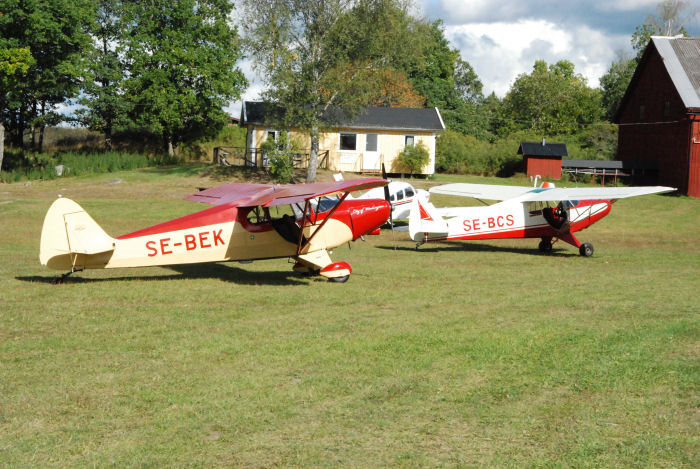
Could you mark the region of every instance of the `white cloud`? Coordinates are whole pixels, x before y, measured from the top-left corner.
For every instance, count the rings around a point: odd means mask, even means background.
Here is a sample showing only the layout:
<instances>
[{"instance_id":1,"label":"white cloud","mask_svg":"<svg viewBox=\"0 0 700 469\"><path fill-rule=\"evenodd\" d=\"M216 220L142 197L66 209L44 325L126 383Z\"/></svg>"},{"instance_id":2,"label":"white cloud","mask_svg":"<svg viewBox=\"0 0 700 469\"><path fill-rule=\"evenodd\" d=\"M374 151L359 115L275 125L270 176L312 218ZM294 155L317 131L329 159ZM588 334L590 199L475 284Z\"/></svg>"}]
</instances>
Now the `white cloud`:
<instances>
[{"instance_id":1,"label":"white cloud","mask_svg":"<svg viewBox=\"0 0 700 469\"><path fill-rule=\"evenodd\" d=\"M541 19L512 22L474 23L447 26L444 33L453 46L459 50L463 59L472 65L484 85L485 95L493 91L501 98L505 95L518 75L530 72L536 60L544 60L551 64L563 59L569 60L574 64L576 72L586 77L590 87L599 87L599 79L607 70L619 51L629 49L629 37L625 35L617 35L607 34L583 24L570 27Z\"/></svg>"}]
</instances>

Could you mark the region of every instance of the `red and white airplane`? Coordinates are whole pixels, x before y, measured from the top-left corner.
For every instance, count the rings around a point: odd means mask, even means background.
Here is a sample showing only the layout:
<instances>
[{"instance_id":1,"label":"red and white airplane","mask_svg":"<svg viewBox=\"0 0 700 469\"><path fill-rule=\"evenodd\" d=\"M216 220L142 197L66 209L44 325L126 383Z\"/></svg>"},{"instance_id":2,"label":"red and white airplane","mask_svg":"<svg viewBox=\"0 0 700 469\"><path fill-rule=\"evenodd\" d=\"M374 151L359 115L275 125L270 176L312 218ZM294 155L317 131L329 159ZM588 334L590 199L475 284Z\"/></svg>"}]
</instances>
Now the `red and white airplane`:
<instances>
[{"instance_id":1,"label":"red and white airplane","mask_svg":"<svg viewBox=\"0 0 700 469\"><path fill-rule=\"evenodd\" d=\"M291 258L295 260L294 271L319 274L335 282L345 282L353 270L347 262L331 262L329 250L367 234L379 234L379 227L389 218L390 206L386 200L345 200L351 192L385 186L388 181L377 178L365 178L348 181L292 185L274 185L233 183L211 188L191 195L186 199L213 204L211 208L115 238L110 237L76 202L66 198L58 198L48 210L43 225L40 249L40 262L50 268L69 271L59 281L71 273L85 269L153 266L228 261L244 261L275 258ZM275 218L269 207L290 205L296 210ZM340 194L340 198L312 206L311 201L331 194Z\"/></svg>"},{"instance_id":2,"label":"red and white airplane","mask_svg":"<svg viewBox=\"0 0 700 469\"><path fill-rule=\"evenodd\" d=\"M411 238L419 243L417 247L427 242L463 240L518 238L540 238L539 251L551 252L553 240L560 240L578 248L581 255L587 257L593 255L593 246L589 243L580 243L573 233L584 229L606 216L617 199L656 193L670 192L677 189L662 186L611 188L592 187L588 188L556 188L552 183L544 183L538 188L528 187L455 183L430 188L431 193L469 197L481 200L493 200L502 202L487 206L436 208L430 203L417 202L410 216L408 229Z\"/></svg>"},{"instance_id":3,"label":"red and white airplane","mask_svg":"<svg viewBox=\"0 0 700 469\"><path fill-rule=\"evenodd\" d=\"M357 197L350 195L348 199L382 199L389 200L392 209L392 213L391 217L392 221L399 219L408 219L414 202L418 200L425 203L429 201L429 192L422 189L417 189L407 182L401 181L389 181L388 185L383 188L375 188L369 190ZM343 176L341 172L334 174L334 180L339 181L343 181ZM386 179L386 173L382 164L382 178Z\"/></svg>"}]
</instances>

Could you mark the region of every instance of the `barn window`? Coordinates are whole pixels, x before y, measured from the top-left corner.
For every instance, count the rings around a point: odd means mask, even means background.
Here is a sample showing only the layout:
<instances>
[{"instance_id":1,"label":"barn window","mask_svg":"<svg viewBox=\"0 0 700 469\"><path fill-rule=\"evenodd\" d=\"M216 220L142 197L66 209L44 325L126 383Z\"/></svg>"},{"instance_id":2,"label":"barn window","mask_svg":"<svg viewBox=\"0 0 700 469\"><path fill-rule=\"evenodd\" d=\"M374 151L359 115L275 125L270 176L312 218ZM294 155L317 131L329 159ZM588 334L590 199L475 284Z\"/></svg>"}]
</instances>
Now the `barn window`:
<instances>
[{"instance_id":1,"label":"barn window","mask_svg":"<svg viewBox=\"0 0 700 469\"><path fill-rule=\"evenodd\" d=\"M639 108L639 118L640 120L644 119L644 115L645 107L644 105L640 105Z\"/></svg>"},{"instance_id":2,"label":"barn window","mask_svg":"<svg viewBox=\"0 0 700 469\"><path fill-rule=\"evenodd\" d=\"M664 104L664 109L663 113L664 117L668 117L670 114L670 101L665 101Z\"/></svg>"}]
</instances>

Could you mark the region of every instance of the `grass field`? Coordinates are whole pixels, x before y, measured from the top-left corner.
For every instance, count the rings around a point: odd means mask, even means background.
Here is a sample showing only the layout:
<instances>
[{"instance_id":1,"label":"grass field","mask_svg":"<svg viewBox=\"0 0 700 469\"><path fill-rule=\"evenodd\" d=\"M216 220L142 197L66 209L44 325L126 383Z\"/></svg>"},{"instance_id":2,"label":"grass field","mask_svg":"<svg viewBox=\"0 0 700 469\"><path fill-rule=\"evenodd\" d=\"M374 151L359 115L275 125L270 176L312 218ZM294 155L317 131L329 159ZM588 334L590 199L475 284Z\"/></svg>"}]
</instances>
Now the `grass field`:
<instances>
[{"instance_id":1,"label":"grass field","mask_svg":"<svg viewBox=\"0 0 700 469\"><path fill-rule=\"evenodd\" d=\"M619 201L608 217L578 236L596 247L593 258L581 258L575 248L557 243L551 256L538 254L536 240L441 244L415 250L406 233L396 233L396 250L390 232L337 249L331 257L351 263L354 273L345 285L295 275L286 260L144 269L82 272L58 287L49 283L57 274L38 265L39 237L45 211L58 193L78 201L113 237L206 207L181 200L196 188L222 182L202 175L198 166L164 169L148 169L0 187L0 467L650 467L699 467L700 201L683 197L651 196ZM435 197L438 205L462 201Z\"/></svg>"}]
</instances>

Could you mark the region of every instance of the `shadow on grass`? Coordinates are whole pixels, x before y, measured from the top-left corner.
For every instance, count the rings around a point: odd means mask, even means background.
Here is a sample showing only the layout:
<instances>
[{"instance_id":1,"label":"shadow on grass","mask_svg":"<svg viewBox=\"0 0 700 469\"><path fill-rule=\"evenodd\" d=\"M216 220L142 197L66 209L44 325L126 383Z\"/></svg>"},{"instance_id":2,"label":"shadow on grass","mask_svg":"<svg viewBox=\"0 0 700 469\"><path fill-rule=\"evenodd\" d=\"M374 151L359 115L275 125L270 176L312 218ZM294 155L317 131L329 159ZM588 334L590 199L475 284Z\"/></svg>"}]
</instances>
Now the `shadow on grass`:
<instances>
[{"instance_id":1,"label":"shadow on grass","mask_svg":"<svg viewBox=\"0 0 700 469\"><path fill-rule=\"evenodd\" d=\"M304 278L292 271L281 271L253 272L227 265L216 263L214 264L198 264L162 266L179 273L170 275L156 275L148 276L144 275L97 278L88 278L80 277L80 272L76 272L63 281L65 283L87 283L121 281L164 281L188 279L214 279L242 285L305 285L309 283L309 278ZM41 276L20 276L15 278L20 281L44 283L54 283L61 275Z\"/></svg>"},{"instance_id":2,"label":"shadow on grass","mask_svg":"<svg viewBox=\"0 0 700 469\"><path fill-rule=\"evenodd\" d=\"M385 246L376 246L377 248L387 250L422 252L427 252L429 253L442 251L451 252L504 252L525 255L531 255L553 257L562 257L579 256L578 252L569 251L564 248L559 249L555 248L551 253L541 253L538 248L527 248L507 247L477 243L463 242L443 242L438 244L433 243L427 244L422 244L417 250L414 243L410 246L395 246L391 245Z\"/></svg>"}]
</instances>

